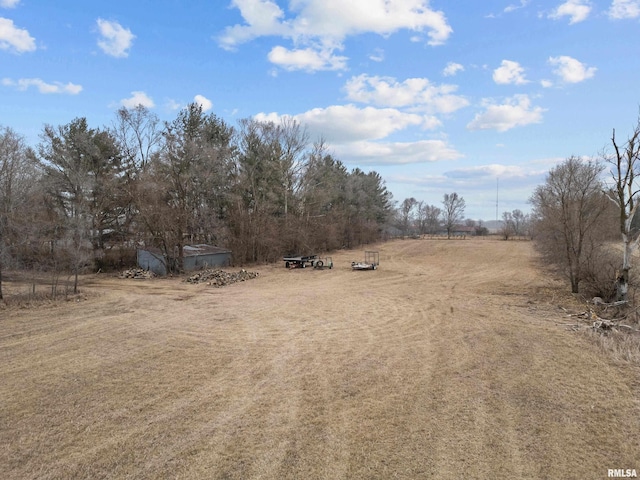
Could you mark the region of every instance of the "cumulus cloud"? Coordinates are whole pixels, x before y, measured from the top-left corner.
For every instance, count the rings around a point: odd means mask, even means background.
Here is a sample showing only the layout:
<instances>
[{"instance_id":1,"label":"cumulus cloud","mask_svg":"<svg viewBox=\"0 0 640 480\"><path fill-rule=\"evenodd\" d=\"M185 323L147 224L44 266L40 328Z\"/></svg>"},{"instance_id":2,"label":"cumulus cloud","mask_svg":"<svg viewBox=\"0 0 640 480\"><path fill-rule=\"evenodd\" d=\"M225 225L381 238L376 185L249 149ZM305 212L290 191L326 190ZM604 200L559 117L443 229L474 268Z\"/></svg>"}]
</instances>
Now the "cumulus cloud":
<instances>
[{"instance_id":1,"label":"cumulus cloud","mask_svg":"<svg viewBox=\"0 0 640 480\"><path fill-rule=\"evenodd\" d=\"M194 98L194 102L201 107L203 112L209 111L213 106L212 101L203 96L198 94Z\"/></svg>"},{"instance_id":2,"label":"cumulus cloud","mask_svg":"<svg viewBox=\"0 0 640 480\"><path fill-rule=\"evenodd\" d=\"M98 46L102 49L105 54L118 58L128 57L129 51L136 36L130 30L123 27L117 22L98 19L97 22L98 29L101 37L98 41Z\"/></svg>"},{"instance_id":3,"label":"cumulus cloud","mask_svg":"<svg viewBox=\"0 0 640 480\"><path fill-rule=\"evenodd\" d=\"M597 68L593 67L589 67L577 60L568 56L560 56L556 57L549 57L548 63L556 67L554 73L560 77L565 83L579 83L594 76Z\"/></svg>"},{"instance_id":4,"label":"cumulus cloud","mask_svg":"<svg viewBox=\"0 0 640 480\"><path fill-rule=\"evenodd\" d=\"M513 128L537 123L541 123L544 110L540 107L533 107L531 101L527 95L515 95L501 104L495 104L490 101L485 101L485 110L477 115L466 127L470 130L484 130L493 129L500 132L504 132Z\"/></svg>"},{"instance_id":5,"label":"cumulus cloud","mask_svg":"<svg viewBox=\"0 0 640 480\"><path fill-rule=\"evenodd\" d=\"M364 74L352 78L346 83L345 88L349 99L357 102L395 108L408 107L425 110L432 113L451 113L470 104L464 97L454 94L457 90L458 86L449 84L438 85L432 84L427 78L410 78L400 82L391 77L371 76Z\"/></svg>"},{"instance_id":6,"label":"cumulus cloud","mask_svg":"<svg viewBox=\"0 0 640 480\"><path fill-rule=\"evenodd\" d=\"M449 62L444 69L442 73L445 76L454 76L458 73L464 71L464 66L458 63L453 62Z\"/></svg>"},{"instance_id":7,"label":"cumulus cloud","mask_svg":"<svg viewBox=\"0 0 640 480\"><path fill-rule=\"evenodd\" d=\"M20 0L0 0L0 7L5 8L13 8L17 6L20 2Z\"/></svg>"},{"instance_id":8,"label":"cumulus cloud","mask_svg":"<svg viewBox=\"0 0 640 480\"><path fill-rule=\"evenodd\" d=\"M24 91L34 86L41 94L64 94L75 95L80 93L84 87L71 83L64 84L60 82L48 83L38 78L26 78L15 80L9 78L5 78L1 81L4 86L13 87L20 91Z\"/></svg>"},{"instance_id":9,"label":"cumulus cloud","mask_svg":"<svg viewBox=\"0 0 640 480\"><path fill-rule=\"evenodd\" d=\"M143 91L131 91L131 97L121 100L120 103L123 106L130 109L135 108L140 105L147 108L152 108L156 105L151 98Z\"/></svg>"},{"instance_id":10,"label":"cumulus cloud","mask_svg":"<svg viewBox=\"0 0 640 480\"><path fill-rule=\"evenodd\" d=\"M239 10L246 24L227 27L224 32L218 39L220 46L228 50L233 50L240 44L247 42L259 37L272 35L283 36L290 35L290 26L283 22L284 13L281 9L275 2L267 0L232 0L231 5Z\"/></svg>"},{"instance_id":11,"label":"cumulus cloud","mask_svg":"<svg viewBox=\"0 0 640 480\"><path fill-rule=\"evenodd\" d=\"M640 17L640 0L614 0L608 12L609 17L616 20L623 19L631 19Z\"/></svg>"},{"instance_id":12,"label":"cumulus cloud","mask_svg":"<svg viewBox=\"0 0 640 480\"><path fill-rule=\"evenodd\" d=\"M255 120L279 123L285 118L292 119L304 125L311 137L323 138L344 163L352 163L360 165L384 165L407 164L452 160L462 157L459 152L442 140L419 140L415 142L389 142L383 140L393 134L411 127L426 129L439 124L438 120L428 116L402 112L396 109L367 107L359 108L353 105L338 105L325 108L318 108L295 115L280 115L276 113L262 113L255 116Z\"/></svg>"},{"instance_id":13,"label":"cumulus cloud","mask_svg":"<svg viewBox=\"0 0 640 480\"><path fill-rule=\"evenodd\" d=\"M335 144L357 141L382 139L396 132L412 126L420 126L429 125L429 119L417 114L405 113L396 109L388 108L381 109L370 107L360 108L350 104L332 106L325 108L316 108L292 117L307 128L312 136L323 137L330 143ZM281 118L277 113L255 115L257 120L279 122Z\"/></svg>"},{"instance_id":14,"label":"cumulus cloud","mask_svg":"<svg viewBox=\"0 0 640 480\"><path fill-rule=\"evenodd\" d=\"M308 71L318 64L323 70L333 62L317 62L318 57L310 61L309 49L319 52L320 58L333 58L332 51L342 49L344 40L350 36L366 33L372 33L387 36L401 30L407 30L420 34L426 31L427 43L434 46L445 43L452 31L443 12L430 9L428 0L352 0L348 2L341 0L298 0L290 2L290 10L286 12L272 0L232 0L232 6L238 9L245 23L227 27L217 39L221 47L232 51L241 44L263 36L277 36L291 40L296 47L293 51L282 48L272 53L270 58L280 59L286 65L296 65L301 61ZM291 59L291 53L303 54L301 59Z\"/></svg>"},{"instance_id":15,"label":"cumulus cloud","mask_svg":"<svg viewBox=\"0 0 640 480\"><path fill-rule=\"evenodd\" d=\"M413 142L376 142L362 141L336 146L334 152L346 163L354 163L360 165L374 166L389 165L401 165L456 160L463 157L462 154L442 140L424 140Z\"/></svg>"},{"instance_id":16,"label":"cumulus cloud","mask_svg":"<svg viewBox=\"0 0 640 480\"><path fill-rule=\"evenodd\" d=\"M503 60L500 67L496 68L493 73L493 80L498 84L511 84L520 85L528 83L524 74L524 69L518 62L507 60Z\"/></svg>"},{"instance_id":17,"label":"cumulus cloud","mask_svg":"<svg viewBox=\"0 0 640 480\"><path fill-rule=\"evenodd\" d=\"M36 48L35 40L26 29L22 29L15 26L12 20L0 17L0 50L7 50L18 54L35 50Z\"/></svg>"},{"instance_id":18,"label":"cumulus cloud","mask_svg":"<svg viewBox=\"0 0 640 480\"><path fill-rule=\"evenodd\" d=\"M569 23L572 24L578 23L584 21L589 15L592 9L588 1L584 0L568 0L559 6L548 16L553 19L560 19L564 17L570 17Z\"/></svg>"},{"instance_id":19,"label":"cumulus cloud","mask_svg":"<svg viewBox=\"0 0 640 480\"><path fill-rule=\"evenodd\" d=\"M290 50L281 46L275 46L267 56L270 62L289 71L298 70L312 71L329 70L342 70L346 69L347 57L334 55L331 49L317 50L310 48Z\"/></svg>"}]
</instances>

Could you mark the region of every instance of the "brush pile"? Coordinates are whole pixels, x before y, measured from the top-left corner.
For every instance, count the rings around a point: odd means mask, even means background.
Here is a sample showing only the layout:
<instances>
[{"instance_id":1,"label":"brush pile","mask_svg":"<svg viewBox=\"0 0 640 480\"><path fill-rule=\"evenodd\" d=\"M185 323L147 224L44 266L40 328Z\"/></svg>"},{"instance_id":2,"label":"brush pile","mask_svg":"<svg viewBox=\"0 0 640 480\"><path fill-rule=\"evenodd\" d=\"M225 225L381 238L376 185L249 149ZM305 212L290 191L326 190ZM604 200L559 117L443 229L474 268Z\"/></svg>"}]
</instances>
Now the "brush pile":
<instances>
[{"instance_id":1,"label":"brush pile","mask_svg":"<svg viewBox=\"0 0 640 480\"><path fill-rule=\"evenodd\" d=\"M232 284L237 282L241 282L255 278L260 274L257 272L250 272L242 269L238 272L226 272L222 270L207 269L193 274L186 279L187 282L196 284L203 283L216 287L221 287Z\"/></svg>"},{"instance_id":2,"label":"brush pile","mask_svg":"<svg viewBox=\"0 0 640 480\"><path fill-rule=\"evenodd\" d=\"M153 272L139 268L133 268L126 270L122 271L118 276L120 278L143 279L148 279L153 278L156 276Z\"/></svg>"}]
</instances>

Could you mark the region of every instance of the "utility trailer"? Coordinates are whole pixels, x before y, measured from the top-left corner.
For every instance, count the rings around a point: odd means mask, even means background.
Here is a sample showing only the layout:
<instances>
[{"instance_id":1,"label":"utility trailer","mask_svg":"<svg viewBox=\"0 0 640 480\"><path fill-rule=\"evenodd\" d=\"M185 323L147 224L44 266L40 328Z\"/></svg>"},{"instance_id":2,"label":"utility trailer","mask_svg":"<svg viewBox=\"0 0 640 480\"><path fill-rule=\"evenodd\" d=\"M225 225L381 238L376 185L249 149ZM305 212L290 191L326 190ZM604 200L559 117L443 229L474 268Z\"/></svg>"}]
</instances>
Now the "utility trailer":
<instances>
[{"instance_id":1,"label":"utility trailer","mask_svg":"<svg viewBox=\"0 0 640 480\"><path fill-rule=\"evenodd\" d=\"M332 269L333 265L332 257L325 257L321 259L315 260L314 264L314 268L317 269Z\"/></svg>"},{"instance_id":2,"label":"utility trailer","mask_svg":"<svg viewBox=\"0 0 640 480\"><path fill-rule=\"evenodd\" d=\"M294 255L292 256L287 256L283 257L284 262L286 268L306 268L307 264L311 265L313 267L317 259L317 255Z\"/></svg>"},{"instance_id":3,"label":"utility trailer","mask_svg":"<svg viewBox=\"0 0 640 480\"><path fill-rule=\"evenodd\" d=\"M365 262L357 262L353 261L351 264L353 270L376 270L379 264L379 252L375 251L365 251Z\"/></svg>"}]
</instances>

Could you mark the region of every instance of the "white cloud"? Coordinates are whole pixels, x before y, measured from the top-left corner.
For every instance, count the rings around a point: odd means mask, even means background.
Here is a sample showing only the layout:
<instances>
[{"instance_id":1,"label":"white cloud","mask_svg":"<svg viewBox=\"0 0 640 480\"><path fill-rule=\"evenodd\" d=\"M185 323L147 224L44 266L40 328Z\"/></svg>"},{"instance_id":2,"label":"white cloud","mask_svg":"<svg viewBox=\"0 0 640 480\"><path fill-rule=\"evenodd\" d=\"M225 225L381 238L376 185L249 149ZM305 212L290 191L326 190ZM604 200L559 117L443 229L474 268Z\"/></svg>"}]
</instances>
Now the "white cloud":
<instances>
[{"instance_id":1,"label":"white cloud","mask_svg":"<svg viewBox=\"0 0 640 480\"><path fill-rule=\"evenodd\" d=\"M275 46L267 56L270 62L283 68L290 71L297 70L315 71L324 70L342 70L346 69L346 65L347 57L333 55L331 50L324 49L320 51L309 48L289 50L281 46Z\"/></svg>"},{"instance_id":2,"label":"white cloud","mask_svg":"<svg viewBox=\"0 0 640 480\"><path fill-rule=\"evenodd\" d=\"M199 105L201 106L203 112L209 111L213 106L212 101L203 96L198 94L194 98L194 102Z\"/></svg>"},{"instance_id":3,"label":"white cloud","mask_svg":"<svg viewBox=\"0 0 640 480\"><path fill-rule=\"evenodd\" d=\"M544 88L550 88L553 86L553 82L549 80L545 79L544 79L540 81L540 85Z\"/></svg>"},{"instance_id":4,"label":"white cloud","mask_svg":"<svg viewBox=\"0 0 640 480\"><path fill-rule=\"evenodd\" d=\"M412 126L430 126L429 119L417 114L404 113L396 109L387 108L379 109L371 107L359 108L353 105L338 105L325 108L316 108L292 117L300 123L306 126L312 137L323 137L331 144L338 144L364 140L373 140L385 138L393 133ZM269 114L258 114L255 118L261 121L272 121L278 124L282 116L274 113Z\"/></svg>"},{"instance_id":5,"label":"white cloud","mask_svg":"<svg viewBox=\"0 0 640 480\"><path fill-rule=\"evenodd\" d=\"M135 36L130 30L123 27L117 22L98 19L97 24L101 37L98 41L98 46L108 55L118 58L127 57Z\"/></svg>"},{"instance_id":6,"label":"white cloud","mask_svg":"<svg viewBox=\"0 0 640 480\"><path fill-rule=\"evenodd\" d=\"M155 105L153 101L145 92L141 91L131 91L132 96L126 99L121 99L120 104L126 108L135 108L140 105L141 105L147 108L153 108Z\"/></svg>"},{"instance_id":7,"label":"white cloud","mask_svg":"<svg viewBox=\"0 0 640 480\"><path fill-rule=\"evenodd\" d=\"M589 67L577 60L568 56L560 56L556 57L549 57L548 63L557 67L553 72L557 75L566 83L579 83L594 76L597 68L593 67Z\"/></svg>"},{"instance_id":8,"label":"white cloud","mask_svg":"<svg viewBox=\"0 0 640 480\"><path fill-rule=\"evenodd\" d=\"M13 8L17 6L20 2L22 0L0 0L0 7L7 8Z\"/></svg>"},{"instance_id":9,"label":"white cloud","mask_svg":"<svg viewBox=\"0 0 640 480\"><path fill-rule=\"evenodd\" d=\"M0 17L0 50L7 50L16 53L22 53L35 50L36 48L35 40L26 29L22 29L15 26L12 20Z\"/></svg>"},{"instance_id":10,"label":"white cloud","mask_svg":"<svg viewBox=\"0 0 640 480\"><path fill-rule=\"evenodd\" d=\"M369 55L369 59L376 62L382 62L385 58L384 51L381 49L377 48L373 53Z\"/></svg>"},{"instance_id":11,"label":"white cloud","mask_svg":"<svg viewBox=\"0 0 640 480\"><path fill-rule=\"evenodd\" d=\"M64 94L75 95L80 93L84 87L71 83L64 84L60 82L47 83L38 78L26 78L15 80L9 78L5 78L1 81L4 86L15 87L17 90L24 91L31 87L35 87L41 94Z\"/></svg>"},{"instance_id":12,"label":"white cloud","mask_svg":"<svg viewBox=\"0 0 640 480\"><path fill-rule=\"evenodd\" d=\"M289 16L272 0L232 0L232 6L239 9L245 23L227 27L218 38L220 46L228 50L234 50L241 44L262 36L277 36L291 40L296 48L292 50L283 49L271 54L277 59L287 52L304 52L303 58L286 64L296 65L309 60L309 49L315 50L321 58L333 58L332 51L343 49L343 42L347 37L367 33L372 33L387 36L401 30L407 30L419 33L426 32L428 38L427 43L434 46L444 44L452 32L444 13L430 9L428 0L351 0L347 2L340 0L291 0ZM316 63L310 62L303 68L310 70ZM326 69L327 63L320 63L322 69Z\"/></svg>"},{"instance_id":13,"label":"white cloud","mask_svg":"<svg viewBox=\"0 0 640 480\"><path fill-rule=\"evenodd\" d=\"M245 21L247 25L236 25L226 28L223 34L218 38L220 46L228 50L234 50L238 45L262 36L276 35L285 36L290 32L290 27L281 21L285 14L275 2L268 0L232 0L231 6L238 8L242 17Z\"/></svg>"},{"instance_id":14,"label":"white cloud","mask_svg":"<svg viewBox=\"0 0 640 480\"><path fill-rule=\"evenodd\" d=\"M314 109L294 116L262 113L255 116L255 120L279 123L286 117L291 118L304 125L311 137L323 138L343 162L364 165L384 165L420 163L447 160L454 160L463 156L459 152L442 140L421 140L414 142L389 142L379 141L395 133L410 127L431 128L435 121L439 126L439 121L432 117L402 112L391 108L378 109L373 107L357 108L354 104Z\"/></svg>"},{"instance_id":15,"label":"white cloud","mask_svg":"<svg viewBox=\"0 0 640 480\"><path fill-rule=\"evenodd\" d=\"M398 142L382 143L365 141L355 142L334 147L336 154L346 163L354 163L360 165L376 166L383 165L401 165L455 160L463 157L463 155L445 142L441 140L425 140L414 142Z\"/></svg>"},{"instance_id":16,"label":"white cloud","mask_svg":"<svg viewBox=\"0 0 640 480\"><path fill-rule=\"evenodd\" d=\"M568 0L559 6L548 16L553 19L560 19L566 16L570 17L569 23L572 24L578 23L584 21L589 15L592 8L587 0Z\"/></svg>"},{"instance_id":17,"label":"white cloud","mask_svg":"<svg viewBox=\"0 0 640 480\"><path fill-rule=\"evenodd\" d=\"M537 123L541 123L544 110L540 107L533 107L529 98L527 95L516 95L508 99L502 104L496 105L489 101L485 102L485 111L476 115L474 119L466 126L470 130L479 130L494 129L500 132L503 132L516 127Z\"/></svg>"},{"instance_id":18,"label":"white cloud","mask_svg":"<svg viewBox=\"0 0 640 480\"><path fill-rule=\"evenodd\" d=\"M513 84L520 85L528 83L524 75L524 69L518 62L507 60L503 60L500 67L496 68L493 73L493 80L498 84Z\"/></svg>"},{"instance_id":19,"label":"white cloud","mask_svg":"<svg viewBox=\"0 0 640 480\"><path fill-rule=\"evenodd\" d=\"M520 0L520 4L512 4L507 6L504 10L505 13L509 13L522 8L526 7L530 2L530 0Z\"/></svg>"},{"instance_id":20,"label":"white cloud","mask_svg":"<svg viewBox=\"0 0 640 480\"><path fill-rule=\"evenodd\" d=\"M442 73L445 76L455 76L456 74L465 70L463 65L453 62L449 62L444 69Z\"/></svg>"},{"instance_id":21,"label":"white cloud","mask_svg":"<svg viewBox=\"0 0 640 480\"><path fill-rule=\"evenodd\" d=\"M388 35L403 29L420 32L428 28L429 44L436 45L444 43L452 32L443 13L429 8L429 2L424 0L404 0L400 1L376 0L352 0L348 2L341 0L298 0L290 2L292 13L296 14L292 19L284 20L285 12L272 0L232 0L232 6L238 8L246 24L228 27L219 39L222 47L231 48L259 36L276 35L300 40L309 39L322 39L330 43L341 42L348 36L364 33L376 33L382 35Z\"/></svg>"},{"instance_id":22,"label":"white cloud","mask_svg":"<svg viewBox=\"0 0 640 480\"><path fill-rule=\"evenodd\" d=\"M489 164L483 165L459 168L445 173L448 178L461 178L470 179L489 178L494 179L498 177L501 179L510 179L525 178L534 175L539 175L541 171L532 171L528 166L527 168L517 165Z\"/></svg>"},{"instance_id":23,"label":"white cloud","mask_svg":"<svg viewBox=\"0 0 640 480\"><path fill-rule=\"evenodd\" d=\"M614 0L609 10L608 14L611 19L630 19L640 17L640 0Z\"/></svg>"},{"instance_id":24,"label":"white cloud","mask_svg":"<svg viewBox=\"0 0 640 480\"><path fill-rule=\"evenodd\" d=\"M363 103L396 108L405 107L419 108L434 113L451 113L470 104L464 97L454 94L458 87L454 85L435 85L425 78L410 78L400 82L393 78L387 77L369 76L364 74L351 78L345 85L347 96L350 100Z\"/></svg>"}]
</instances>

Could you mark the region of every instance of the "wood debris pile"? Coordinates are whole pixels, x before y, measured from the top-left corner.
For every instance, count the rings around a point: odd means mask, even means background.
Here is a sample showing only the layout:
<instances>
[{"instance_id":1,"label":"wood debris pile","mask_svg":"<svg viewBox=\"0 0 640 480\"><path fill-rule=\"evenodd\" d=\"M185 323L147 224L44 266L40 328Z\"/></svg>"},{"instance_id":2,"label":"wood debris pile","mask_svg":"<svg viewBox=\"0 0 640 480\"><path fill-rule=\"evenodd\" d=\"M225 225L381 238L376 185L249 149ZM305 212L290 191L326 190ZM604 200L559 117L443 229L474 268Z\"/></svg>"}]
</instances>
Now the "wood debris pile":
<instances>
[{"instance_id":1,"label":"wood debris pile","mask_svg":"<svg viewBox=\"0 0 640 480\"><path fill-rule=\"evenodd\" d=\"M153 272L139 268L132 268L121 272L120 271L119 278L147 279L153 278L156 276Z\"/></svg>"},{"instance_id":2,"label":"wood debris pile","mask_svg":"<svg viewBox=\"0 0 640 480\"><path fill-rule=\"evenodd\" d=\"M208 269L195 273L185 280L190 283L204 283L216 287L221 287L235 283L244 281L256 278L260 274L257 272L250 272L242 269L238 272L227 272L220 270Z\"/></svg>"},{"instance_id":3,"label":"wood debris pile","mask_svg":"<svg viewBox=\"0 0 640 480\"><path fill-rule=\"evenodd\" d=\"M603 318L592 308L588 308L586 311L578 313L571 313L566 316L576 318L576 324L563 324L575 331L587 328L604 333L612 331L619 331L623 328L630 332L636 332L640 333L640 330L632 326L621 322L629 320L625 314L620 318ZM603 302L600 297L594 297L591 302L604 312L610 307L620 307L626 304L626 301L607 303ZM581 325L580 320L584 321Z\"/></svg>"}]
</instances>

